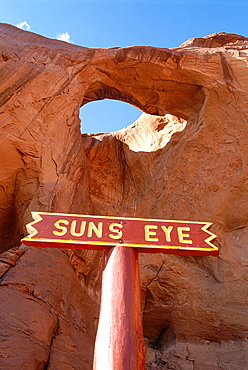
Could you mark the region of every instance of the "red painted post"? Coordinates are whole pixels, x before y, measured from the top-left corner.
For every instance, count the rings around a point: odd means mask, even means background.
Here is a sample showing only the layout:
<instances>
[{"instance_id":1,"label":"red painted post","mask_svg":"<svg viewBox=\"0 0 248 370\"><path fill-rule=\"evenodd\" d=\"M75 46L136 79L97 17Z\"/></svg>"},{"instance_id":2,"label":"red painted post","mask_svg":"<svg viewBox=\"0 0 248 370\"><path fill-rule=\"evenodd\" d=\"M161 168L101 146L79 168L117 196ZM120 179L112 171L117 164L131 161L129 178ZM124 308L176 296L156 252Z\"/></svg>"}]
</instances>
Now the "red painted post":
<instances>
[{"instance_id":1,"label":"red painted post","mask_svg":"<svg viewBox=\"0 0 248 370\"><path fill-rule=\"evenodd\" d=\"M142 332L142 320L140 296L140 285L138 255L137 251L133 248L117 246L106 252L106 263L103 273L102 284L101 307L98 328L95 345L94 361L93 370L145 370L145 350Z\"/></svg>"}]
</instances>

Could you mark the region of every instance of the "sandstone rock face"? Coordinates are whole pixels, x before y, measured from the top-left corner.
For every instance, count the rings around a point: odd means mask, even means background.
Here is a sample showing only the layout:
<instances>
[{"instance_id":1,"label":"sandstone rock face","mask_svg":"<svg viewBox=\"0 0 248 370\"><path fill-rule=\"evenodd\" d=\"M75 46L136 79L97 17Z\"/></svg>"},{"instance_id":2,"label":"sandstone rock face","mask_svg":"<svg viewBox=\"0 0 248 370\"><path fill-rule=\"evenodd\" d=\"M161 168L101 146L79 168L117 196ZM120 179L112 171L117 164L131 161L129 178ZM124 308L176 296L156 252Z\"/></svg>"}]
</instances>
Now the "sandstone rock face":
<instances>
[{"instance_id":1,"label":"sandstone rock face","mask_svg":"<svg viewBox=\"0 0 248 370\"><path fill-rule=\"evenodd\" d=\"M248 317L247 269L248 265L248 116L247 38L237 35L220 33L200 39L192 39L175 49L163 49L144 47L89 49L42 37L1 23L0 30L0 103L1 142L0 191L0 221L1 243L0 267L1 277L1 346L0 369L91 369L94 340L98 315L102 254L91 251L73 251L27 248L19 245L32 210L138 217L209 221L214 223L212 230L218 235L219 257L188 257L157 254L140 255L142 302L144 317L144 334L147 345L147 369L215 369L246 369L248 365L248 349L247 345ZM105 98L118 99L134 105L146 112L134 124L115 133L80 135L79 108L88 102Z\"/></svg>"}]
</instances>

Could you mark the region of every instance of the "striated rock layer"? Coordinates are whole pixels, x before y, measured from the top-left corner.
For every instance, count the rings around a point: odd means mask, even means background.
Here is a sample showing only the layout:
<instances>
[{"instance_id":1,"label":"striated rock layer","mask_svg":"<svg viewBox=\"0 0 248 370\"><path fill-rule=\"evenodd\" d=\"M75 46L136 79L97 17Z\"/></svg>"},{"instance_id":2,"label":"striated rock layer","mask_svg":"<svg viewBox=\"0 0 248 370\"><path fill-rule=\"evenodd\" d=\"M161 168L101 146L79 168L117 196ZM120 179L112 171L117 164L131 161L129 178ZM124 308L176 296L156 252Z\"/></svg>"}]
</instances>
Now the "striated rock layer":
<instances>
[{"instance_id":1,"label":"striated rock layer","mask_svg":"<svg viewBox=\"0 0 248 370\"><path fill-rule=\"evenodd\" d=\"M0 122L1 126L0 209L1 254L0 259L1 287L0 321L1 325L0 369L91 369L94 342L99 306L99 288L103 254L91 251L74 251L27 248L19 245L32 210L89 214L209 221L214 223L212 230L218 235L217 243L221 249L219 257L187 257L156 254L140 255L142 302L144 317L144 334L147 345L147 369L181 369L185 370L246 369L248 365L248 307L247 272L248 262L248 111L247 40L244 36L222 33L211 35L201 39L192 39L175 49L162 49L144 46L123 48L89 49L42 37L6 24L0 24ZM134 124L115 133L80 135L79 108L88 102L105 98L118 99L134 105L145 112Z\"/></svg>"}]
</instances>

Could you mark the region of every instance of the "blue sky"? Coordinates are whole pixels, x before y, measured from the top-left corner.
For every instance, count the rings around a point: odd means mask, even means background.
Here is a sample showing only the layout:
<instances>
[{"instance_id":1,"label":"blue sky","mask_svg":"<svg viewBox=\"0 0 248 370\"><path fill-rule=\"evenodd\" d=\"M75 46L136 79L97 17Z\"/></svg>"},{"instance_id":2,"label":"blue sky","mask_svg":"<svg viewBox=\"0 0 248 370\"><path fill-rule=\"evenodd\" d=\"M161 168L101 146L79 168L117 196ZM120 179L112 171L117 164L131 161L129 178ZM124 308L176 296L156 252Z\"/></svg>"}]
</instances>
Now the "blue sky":
<instances>
[{"instance_id":1,"label":"blue sky","mask_svg":"<svg viewBox=\"0 0 248 370\"><path fill-rule=\"evenodd\" d=\"M201 37L220 31L241 34L248 37L248 0L116 0L0 0L0 22L15 25L50 38L60 38L78 45L89 47L98 47L144 45L169 48L178 46L183 42L192 37ZM82 132L103 132L117 130L135 121L141 112L135 108L125 103L107 100L87 104L81 110L80 117L82 121Z\"/></svg>"}]
</instances>

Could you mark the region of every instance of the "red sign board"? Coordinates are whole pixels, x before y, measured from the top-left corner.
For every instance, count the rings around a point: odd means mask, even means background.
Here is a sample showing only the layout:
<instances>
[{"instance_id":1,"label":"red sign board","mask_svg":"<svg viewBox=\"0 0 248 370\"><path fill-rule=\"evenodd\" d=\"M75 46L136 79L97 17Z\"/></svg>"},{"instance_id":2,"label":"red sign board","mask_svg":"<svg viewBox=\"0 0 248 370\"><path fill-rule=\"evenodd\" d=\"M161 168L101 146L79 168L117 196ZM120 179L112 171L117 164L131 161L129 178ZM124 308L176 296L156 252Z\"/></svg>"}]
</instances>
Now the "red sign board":
<instances>
[{"instance_id":1,"label":"red sign board","mask_svg":"<svg viewBox=\"0 0 248 370\"><path fill-rule=\"evenodd\" d=\"M187 255L218 255L219 251L217 247L211 241L217 237L207 229L213 224L209 222L200 222L134 218L80 215L38 212L32 212L34 221L28 224L27 228L29 235L22 240L25 245L31 246L84 249L107 250L114 246L121 245L128 247L136 248L138 252L159 253Z\"/></svg>"}]
</instances>

